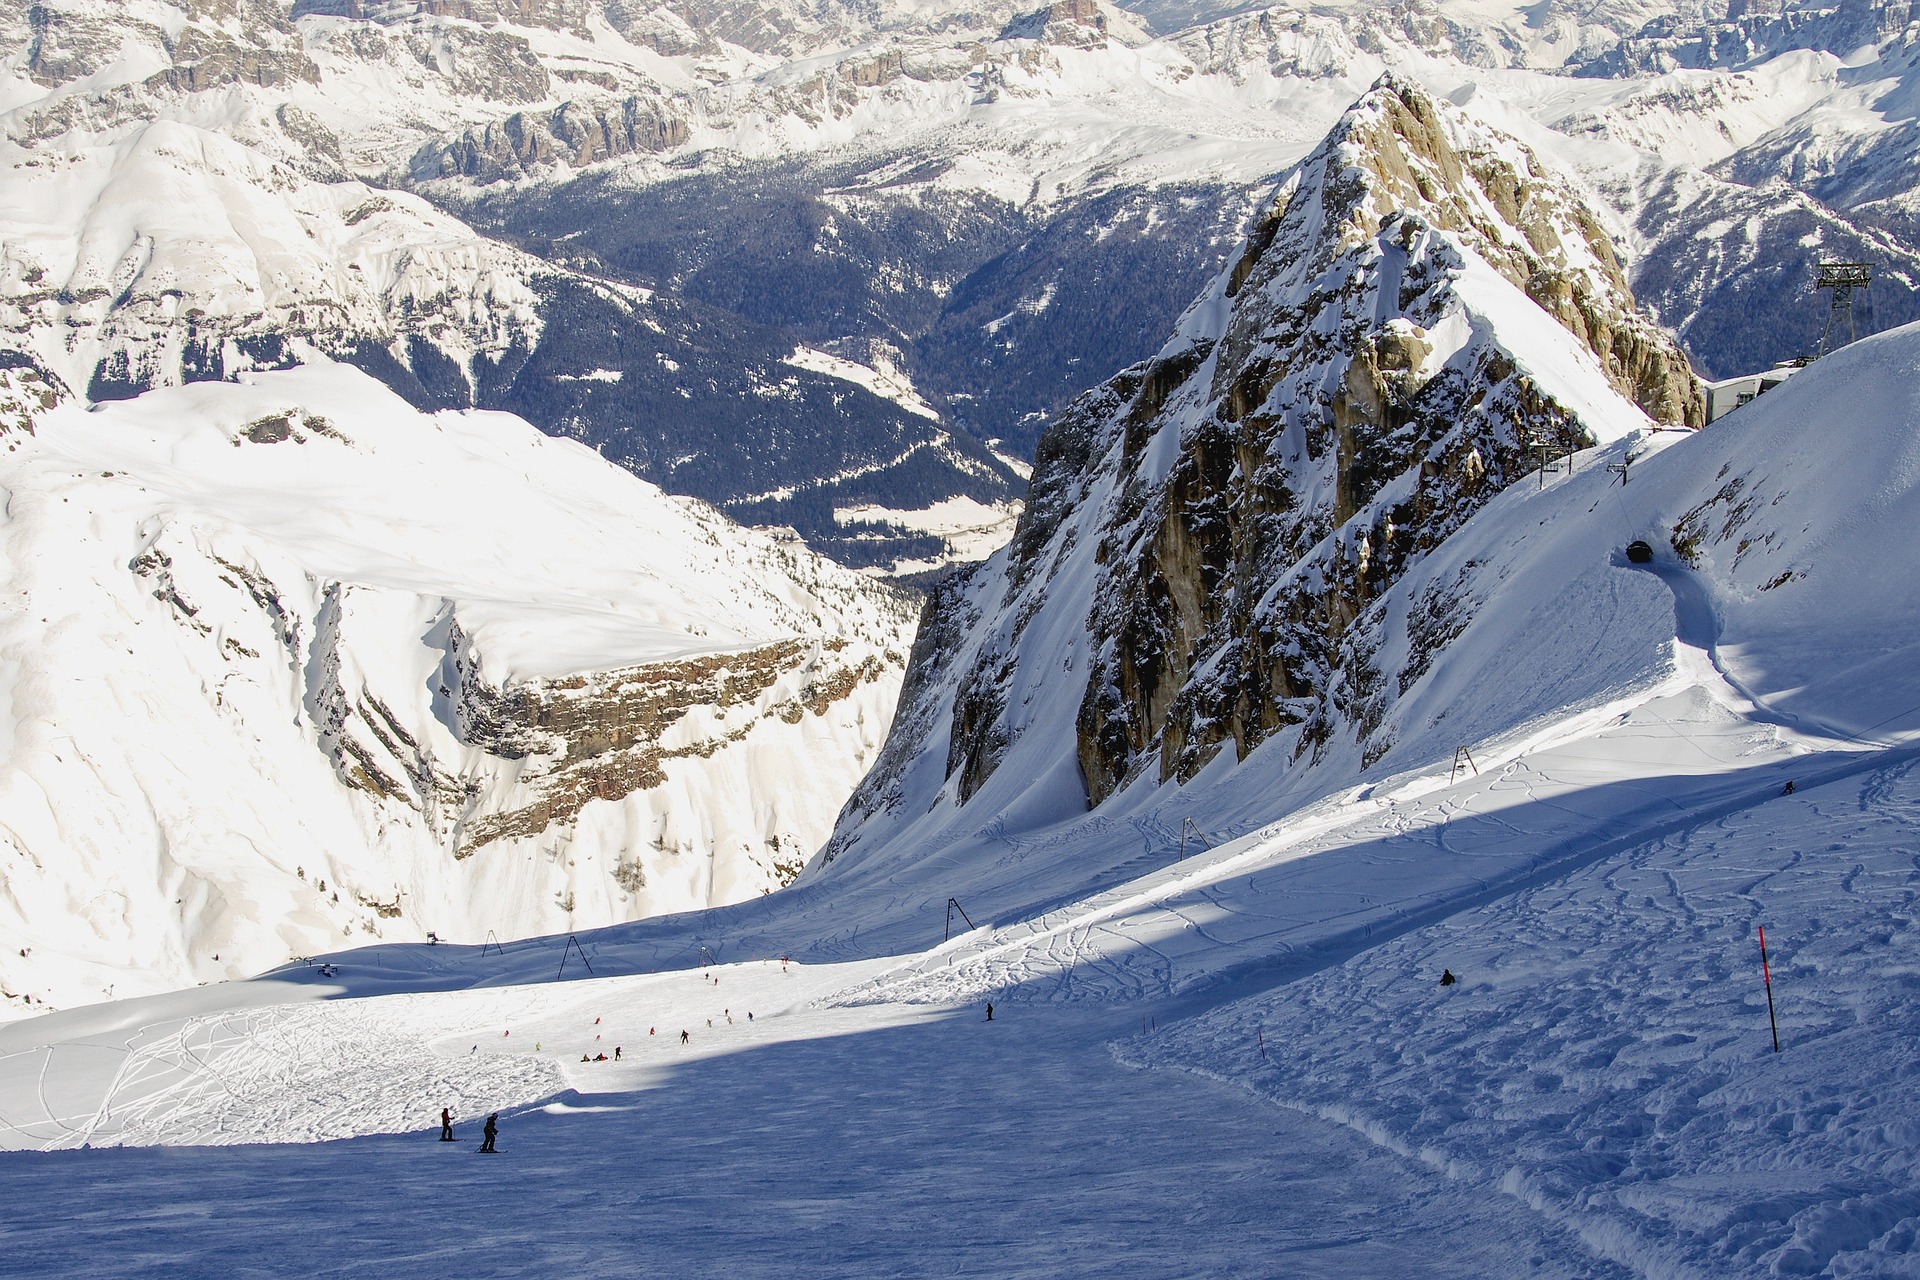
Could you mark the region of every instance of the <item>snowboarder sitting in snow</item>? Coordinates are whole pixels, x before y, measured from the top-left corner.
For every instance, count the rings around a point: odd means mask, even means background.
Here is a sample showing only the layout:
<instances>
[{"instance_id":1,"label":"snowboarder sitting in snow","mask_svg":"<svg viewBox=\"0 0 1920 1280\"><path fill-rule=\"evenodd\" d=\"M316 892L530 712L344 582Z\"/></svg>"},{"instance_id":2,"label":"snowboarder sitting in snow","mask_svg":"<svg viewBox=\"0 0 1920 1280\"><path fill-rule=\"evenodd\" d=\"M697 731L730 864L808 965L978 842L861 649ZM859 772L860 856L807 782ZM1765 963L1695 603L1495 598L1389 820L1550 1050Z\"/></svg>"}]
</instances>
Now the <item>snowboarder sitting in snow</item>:
<instances>
[{"instance_id":1,"label":"snowboarder sitting in snow","mask_svg":"<svg viewBox=\"0 0 1920 1280\"><path fill-rule=\"evenodd\" d=\"M441 1118L441 1132L440 1141L450 1142L455 1140L452 1124L450 1109L443 1107Z\"/></svg>"},{"instance_id":2,"label":"snowboarder sitting in snow","mask_svg":"<svg viewBox=\"0 0 1920 1280\"><path fill-rule=\"evenodd\" d=\"M1443 974L1438 984L1444 987L1454 985L1458 982L1456 976L1452 974L1450 969L1443 969Z\"/></svg>"},{"instance_id":3,"label":"snowboarder sitting in snow","mask_svg":"<svg viewBox=\"0 0 1920 1280\"><path fill-rule=\"evenodd\" d=\"M479 1153L496 1153L495 1142L497 1134L497 1113L490 1113L485 1122L483 1129L483 1142L479 1149Z\"/></svg>"}]
</instances>

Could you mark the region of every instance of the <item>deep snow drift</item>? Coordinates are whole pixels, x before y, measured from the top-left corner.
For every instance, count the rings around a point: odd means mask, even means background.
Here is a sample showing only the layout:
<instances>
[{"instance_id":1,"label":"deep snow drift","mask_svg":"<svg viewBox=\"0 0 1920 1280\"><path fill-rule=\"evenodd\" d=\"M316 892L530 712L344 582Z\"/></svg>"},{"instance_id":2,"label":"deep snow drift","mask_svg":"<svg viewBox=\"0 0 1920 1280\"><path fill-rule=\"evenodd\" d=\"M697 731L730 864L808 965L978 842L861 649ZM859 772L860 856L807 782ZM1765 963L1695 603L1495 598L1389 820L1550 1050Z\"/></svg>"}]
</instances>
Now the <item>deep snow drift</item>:
<instances>
[{"instance_id":1,"label":"deep snow drift","mask_svg":"<svg viewBox=\"0 0 1920 1280\"><path fill-rule=\"evenodd\" d=\"M362 937L483 941L760 896L794 877L885 733L912 620L911 602L782 538L740 529L698 503L666 496L575 443L549 438L504 413L419 414L363 373L328 364L162 391L92 410L64 405L7 434L0 477L9 497L0 530L0 664L8 738L0 747L5 873L0 979L9 1015L245 974Z\"/></svg>"}]
</instances>

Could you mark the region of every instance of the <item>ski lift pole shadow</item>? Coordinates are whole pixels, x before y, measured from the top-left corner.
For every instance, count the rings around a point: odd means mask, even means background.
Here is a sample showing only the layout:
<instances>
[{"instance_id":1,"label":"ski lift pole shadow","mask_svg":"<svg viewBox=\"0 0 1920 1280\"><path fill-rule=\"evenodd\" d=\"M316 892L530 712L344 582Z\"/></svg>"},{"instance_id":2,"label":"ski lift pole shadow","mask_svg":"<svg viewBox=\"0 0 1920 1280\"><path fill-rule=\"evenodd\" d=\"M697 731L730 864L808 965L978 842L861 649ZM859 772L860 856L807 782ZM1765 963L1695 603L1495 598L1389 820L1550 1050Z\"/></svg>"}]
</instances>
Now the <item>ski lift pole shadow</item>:
<instances>
[{"instance_id":1,"label":"ski lift pole shadow","mask_svg":"<svg viewBox=\"0 0 1920 1280\"><path fill-rule=\"evenodd\" d=\"M563 973L569 954L577 952L581 963L587 968L588 974L593 975L594 971L583 948L575 935L570 934L564 946L559 968L556 976L556 982Z\"/></svg>"},{"instance_id":2,"label":"ski lift pole shadow","mask_svg":"<svg viewBox=\"0 0 1920 1280\"><path fill-rule=\"evenodd\" d=\"M1759 943L1763 967L1763 978L1766 990L1773 1050L1776 1055L1780 1052L1774 1002L1771 985L1770 968L1764 930L1764 926L1759 926Z\"/></svg>"},{"instance_id":3,"label":"ski lift pole shadow","mask_svg":"<svg viewBox=\"0 0 1920 1280\"><path fill-rule=\"evenodd\" d=\"M954 913L958 912L970 931L975 930L979 927L973 923L956 898L950 896L947 904L945 928L943 932L943 943L951 939L951 923Z\"/></svg>"}]
</instances>

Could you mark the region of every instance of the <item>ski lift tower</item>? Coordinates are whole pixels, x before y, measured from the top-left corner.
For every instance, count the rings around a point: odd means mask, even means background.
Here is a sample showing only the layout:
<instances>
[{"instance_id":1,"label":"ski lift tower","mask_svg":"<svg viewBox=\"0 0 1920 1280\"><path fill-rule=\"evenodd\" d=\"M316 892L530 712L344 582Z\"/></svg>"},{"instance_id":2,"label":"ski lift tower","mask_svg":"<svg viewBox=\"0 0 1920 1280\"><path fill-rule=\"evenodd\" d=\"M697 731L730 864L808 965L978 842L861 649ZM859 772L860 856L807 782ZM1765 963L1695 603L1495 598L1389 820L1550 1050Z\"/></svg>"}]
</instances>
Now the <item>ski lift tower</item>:
<instances>
[{"instance_id":1,"label":"ski lift tower","mask_svg":"<svg viewBox=\"0 0 1920 1280\"><path fill-rule=\"evenodd\" d=\"M1852 342L1856 335L1853 321L1852 294L1855 289L1866 289L1871 283L1872 265L1865 263L1819 262L1816 266L1816 289L1832 291L1830 308L1817 355L1823 356L1828 352L1837 324L1844 320L1847 336L1842 345Z\"/></svg>"}]
</instances>

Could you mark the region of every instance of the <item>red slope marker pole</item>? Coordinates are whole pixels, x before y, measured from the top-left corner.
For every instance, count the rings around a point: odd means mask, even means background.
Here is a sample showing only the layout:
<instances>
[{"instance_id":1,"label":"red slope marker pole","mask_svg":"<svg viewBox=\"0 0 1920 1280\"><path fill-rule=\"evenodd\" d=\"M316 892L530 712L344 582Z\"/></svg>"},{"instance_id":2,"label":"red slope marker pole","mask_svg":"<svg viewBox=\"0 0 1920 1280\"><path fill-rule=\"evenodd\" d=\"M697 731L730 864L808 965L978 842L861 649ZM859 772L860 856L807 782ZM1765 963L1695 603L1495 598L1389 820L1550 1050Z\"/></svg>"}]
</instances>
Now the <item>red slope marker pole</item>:
<instances>
[{"instance_id":1,"label":"red slope marker pole","mask_svg":"<svg viewBox=\"0 0 1920 1280\"><path fill-rule=\"evenodd\" d=\"M1766 987L1768 1001L1770 1024L1772 1030L1773 1050L1776 1054L1780 1051L1773 999L1771 989L1770 969L1767 956L1764 926L1759 926L1759 941L1763 964L1763 975Z\"/></svg>"}]
</instances>

